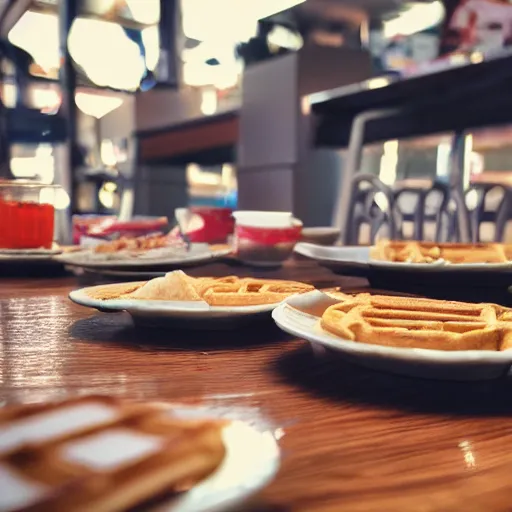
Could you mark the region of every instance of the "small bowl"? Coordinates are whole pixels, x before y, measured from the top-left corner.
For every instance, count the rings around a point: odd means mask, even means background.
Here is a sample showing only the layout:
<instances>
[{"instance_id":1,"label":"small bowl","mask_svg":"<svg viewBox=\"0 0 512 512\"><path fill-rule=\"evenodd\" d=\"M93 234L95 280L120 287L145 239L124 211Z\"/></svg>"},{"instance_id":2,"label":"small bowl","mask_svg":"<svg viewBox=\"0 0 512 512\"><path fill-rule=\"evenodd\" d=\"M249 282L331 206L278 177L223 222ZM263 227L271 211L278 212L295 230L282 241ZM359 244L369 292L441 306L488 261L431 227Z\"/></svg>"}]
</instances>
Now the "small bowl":
<instances>
[{"instance_id":1,"label":"small bowl","mask_svg":"<svg viewBox=\"0 0 512 512\"><path fill-rule=\"evenodd\" d=\"M279 266L290 257L296 244L300 239L303 224L298 219L294 219L291 215L287 216L284 212L234 212L236 221L234 237L235 252L239 260L252 266L269 267Z\"/></svg>"},{"instance_id":2,"label":"small bowl","mask_svg":"<svg viewBox=\"0 0 512 512\"><path fill-rule=\"evenodd\" d=\"M335 244L338 240L340 236L340 229L332 227L308 227L302 229L301 240L303 242L305 242L325 246L331 246Z\"/></svg>"}]
</instances>

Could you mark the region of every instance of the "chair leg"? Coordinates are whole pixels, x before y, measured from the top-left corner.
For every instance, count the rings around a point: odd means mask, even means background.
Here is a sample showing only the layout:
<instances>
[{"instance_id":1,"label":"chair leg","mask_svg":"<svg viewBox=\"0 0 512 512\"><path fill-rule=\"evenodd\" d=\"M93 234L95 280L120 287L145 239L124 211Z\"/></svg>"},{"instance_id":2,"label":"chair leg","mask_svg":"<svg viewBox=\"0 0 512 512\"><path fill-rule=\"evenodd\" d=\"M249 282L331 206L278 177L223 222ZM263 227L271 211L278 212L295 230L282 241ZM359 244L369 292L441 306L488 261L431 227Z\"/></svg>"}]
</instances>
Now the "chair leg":
<instances>
[{"instance_id":1,"label":"chair leg","mask_svg":"<svg viewBox=\"0 0 512 512\"><path fill-rule=\"evenodd\" d=\"M359 170L364 142L364 136L365 126L368 121L381 118L389 117L400 111L400 109L382 109L363 112L356 117L353 122L350 137L347 155L347 159L342 178L341 189L335 210L333 221L333 225L341 227L341 239L343 244L347 246L348 238L347 234L351 201L351 196L353 192L352 182L357 171Z\"/></svg>"},{"instance_id":2,"label":"chair leg","mask_svg":"<svg viewBox=\"0 0 512 512\"><path fill-rule=\"evenodd\" d=\"M466 168L465 162L466 134L462 131L456 133L453 139L451 153L450 186L452 197L456 204L456 221L459 241L467 243L474 239L474 234L471 229L469 216L464 197L464 175Z\"/></svg>"}]
</instances>

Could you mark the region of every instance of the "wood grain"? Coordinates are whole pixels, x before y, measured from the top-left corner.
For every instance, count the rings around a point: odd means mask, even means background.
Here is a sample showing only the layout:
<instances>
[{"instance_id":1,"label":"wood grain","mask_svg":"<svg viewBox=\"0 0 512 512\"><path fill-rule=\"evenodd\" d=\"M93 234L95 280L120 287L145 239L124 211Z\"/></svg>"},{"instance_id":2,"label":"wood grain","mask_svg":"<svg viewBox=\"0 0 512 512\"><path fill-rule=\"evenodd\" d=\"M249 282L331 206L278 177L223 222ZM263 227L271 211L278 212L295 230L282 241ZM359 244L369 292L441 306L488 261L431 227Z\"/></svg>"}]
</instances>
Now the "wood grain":
<instances>
[{"instance_id":1,"label":"wood grain","mask_svg":"<svg viewBox=\"0 0 512 512\"><path fill-rule=\"evenodd\" d=\"M46 279L0 279L0 398L3 403L31 402L85 393L103 393L148 400L178 400L191 403L202 402L218 408L233 408L241 418L276 429L283 452L283 466L276 480L263 491L252 505L251 512L317 511L511 511L509 476L512 469L512 386L508 380L479 383L428 382L374 372L333 359L314 358L308 344L288 337L269 322L230 332L169 330L144 331L135 328L126 314L100 314L73 304L66 298L69 291L79 286L74 277ZM269 274L307 281L319 285L361 286L361 281L340 278L312 264L300 261ZM220 265L196 269L195 274L248 273L246 268Z\"/></svg>"}]
</instances>

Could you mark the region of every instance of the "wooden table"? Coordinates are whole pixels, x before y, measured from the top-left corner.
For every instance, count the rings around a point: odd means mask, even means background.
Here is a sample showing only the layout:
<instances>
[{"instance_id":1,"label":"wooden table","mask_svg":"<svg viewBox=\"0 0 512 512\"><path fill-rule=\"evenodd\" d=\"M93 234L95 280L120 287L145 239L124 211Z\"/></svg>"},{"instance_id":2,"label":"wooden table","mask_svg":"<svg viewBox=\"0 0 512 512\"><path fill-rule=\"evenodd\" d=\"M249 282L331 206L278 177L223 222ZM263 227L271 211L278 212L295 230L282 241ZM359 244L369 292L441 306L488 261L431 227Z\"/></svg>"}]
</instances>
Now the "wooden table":
<instances>
[{"instance_id":1,"label":"wooden table","mask_svg":"<svg viewBox=\"0 0 512 512\"><path fill-rule=\"evenodd\" d=\"M315 358L306 342L291 339L269 323L255 328L231 332L137 331L126 314L103 314L71 304L66 293L79 286L75 278L0 280L0 397L4 403L38 401L88 393L104 393L146 400L200 401L217 406L238 408L241 417L272 427L281 438L282 468L277 478L245 509L252 512L313 511L511 511L512 505L509 480L512 469L512 388L509 381L458 383L422 381L381 374L335 360ZM340 278L310 263L294 263L281 270L280 276L307 280L323 286L330 284L361 285L351 278ZM196 272L233 274L234 268L218 266Z\"/></svg>"}]
</instances>

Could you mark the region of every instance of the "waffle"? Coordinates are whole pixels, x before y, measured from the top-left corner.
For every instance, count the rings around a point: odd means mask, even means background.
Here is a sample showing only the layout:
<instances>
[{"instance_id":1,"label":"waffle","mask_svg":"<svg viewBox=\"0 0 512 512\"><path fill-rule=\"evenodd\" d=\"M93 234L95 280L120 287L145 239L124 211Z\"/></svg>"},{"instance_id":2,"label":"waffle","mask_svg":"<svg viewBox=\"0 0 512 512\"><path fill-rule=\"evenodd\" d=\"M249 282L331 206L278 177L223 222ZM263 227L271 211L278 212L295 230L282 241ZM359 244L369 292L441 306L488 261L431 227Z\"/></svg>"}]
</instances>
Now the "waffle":
<instances>
[{"instance_id":1,"label":"waffle","mask_svg":"<svg viewBox=\"0 0 512 512\"><path fill-rule=\"evenodd\" d=\"M127 283L111 284L107 286L102 285L100 286L96 286L87 290L87 295L92 298L102 300L106 300L117 299L121 297L128 296L134 293L147 283L145 282L134 282L132 283Z\"/></svg>"},{"instance_id":2,"label":"waffle","mask_svg":"<svg viewBox=\"0 0 512 512\"><path fill-rule=\"evenodd\" d=\"M99 244L94 248L94 252L99 253L114 253L124 251L140 252L154 249L167 247L173 243L177 245L177 239L175 240L171 239L168 235L158 234L153 235L134 237L122 237L116 240Z\"/></svg>"},{"instance_id":3,"label":"waffle","mask_svg":"<svg viewBox=\"0 0 512 512\"><path fill-rule=\"evenodd\" d=\"M408 241L381 241L370 250L372 259L396 262L421 263L431 263L442 260L455 264L468 263L505 263L512 260L512 245L492 243L463 244Z\"/></svg>"},{"instance_id":4,"label":"waffle","mask_svg":"<svg viewBox=\"0 0 512 512\"><path fill-rule=\"evenodd\" d=\"M243 279L238 279L232 282L204 282L202 286L204 290L202 296L207 303L213 306L243 306L269 304L277 304L292 295L308 292L314 290L313 286L291 281L269 280L247 278Z\"/></svg>"},{"instance_id":5,"label":"waffle","mask_svg":"<svg viewBox=\"0 0 512 512\"><path fill-rule=\"evenodd\" d=\"M277 304L292 295L312 291L314 287L306 284L290 281L257 279L253 278L239 278L235 276L229 276L218 278L209 277L197 278L191 277L180 271L168 273L165 277L156 278L144 283L129 283L122 285L111 285L95 287L87 291L88 295L97 299L111 298L109 299L124 298L150 300L191 301L204 301L213 306L249 306L254 305Z\"/></svg>"},{"instance_id":6,"label":"waffle","mask_svg":"<svg viewBox=\"0 0 512 512\"><path fill-rule=\"evenodd\" d=\"M53 404L7 408L0 410L0 511L107 512L126 510L152 499L182 490L184 485L194 485L218 467L225 454L221 433L225 423L217 421L185 421L176 419L170 410L151 404L135 404L106 397L86 397Z\"/></svg>"},{"instance_id":7,"label":"waffle","mask_svg":"<svg viewBox=\"0 0 512 512\"><path fill-rule=\"evenodd\" d=\"M504 350L512 348L512 310L493 304L474 304L437 300L360 294L329 307L324 313L321 319L321 325L323 329L343 339L385 346L432 349L448 351L467 350Z\"/></svg>"}]
</instances>

